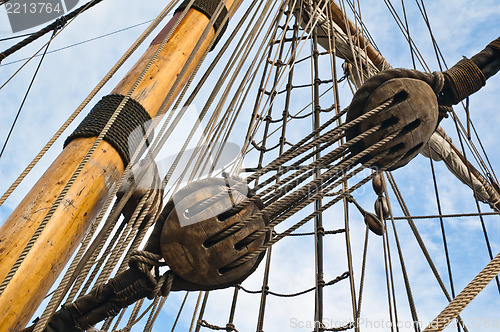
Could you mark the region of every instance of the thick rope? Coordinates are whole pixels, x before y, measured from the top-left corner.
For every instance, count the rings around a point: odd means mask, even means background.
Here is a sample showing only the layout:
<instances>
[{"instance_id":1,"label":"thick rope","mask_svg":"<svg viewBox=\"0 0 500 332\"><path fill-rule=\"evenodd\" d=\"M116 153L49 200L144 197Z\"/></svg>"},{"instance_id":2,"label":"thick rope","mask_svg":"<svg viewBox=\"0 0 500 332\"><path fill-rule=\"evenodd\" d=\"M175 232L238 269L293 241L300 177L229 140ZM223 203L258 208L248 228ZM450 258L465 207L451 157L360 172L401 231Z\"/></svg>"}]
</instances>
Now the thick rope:
<instances>
[{"instance_id":1,"label":"thick rope","mask_svg":"<svg viewBox=\"0 0 500 332\"><path fill-rule=\"evenodd\" d=\"M483 73L475 63L475 62L470 59L465 58L443 73L446 77L453 95L452 104L454 105L459 103L459 102L477 91L486 84L486 79Z\"/></svg>"},{"instance_id":2,"label":"thick rope","mask_svg":"<svg viewBox=\"0 0 500 332\"><path fill-rule=\"evenodd\" d=\"M130 98L130 96L142 80L149 69L158 56L170 37L174 29L170 31L150 59L133 85L130 89L127 94L108 121L103 129L67 183L64 188L55 201L44 219L37 229L32 237L0 286L0 294L4 291L10 281L13 277L34 244L57 208L60 204L76 179L83 169L100 142L109 130L125 105ZM115 195L121 185L122 179L120 179L112 194L108 200L106 205L111 202L111 197ZM186 14L187 10L184 10L174 25L176 27ZM126 168L124 173L125 177L130 169L130 163ZM37 326L37 332L43 328L41 324ZM135 160L137 153L137 151L131 159Z\"/></svg>"},{"instance_id":3,"label":"thick rope","mask_svg":"<svg viewBox=\"0 0 500 332\"><path fill-rule=\"evenodd\" d=\"M500 253L493 259L487 265L449 304L426 328L423 332L439 332L441 331L458 316L463 309L472 302L472 301L488 284L492 280L500 273Z\"/></svg>"},{"instance_id":4,"label":"thick rope","mask_svg":"<svg viewBox=\"0 0 500 332\"><path fill-rule=\"evenodd\" d=\"M178 0L172 0L144 32L116 63L90 93L80 105L59 129L36 156L7 190L0 199L0 206L4 203L11 194L50 148L54 143L95 96L123 64L135 51L171 10L174 3Z\"/></svg>"}]
</instances>

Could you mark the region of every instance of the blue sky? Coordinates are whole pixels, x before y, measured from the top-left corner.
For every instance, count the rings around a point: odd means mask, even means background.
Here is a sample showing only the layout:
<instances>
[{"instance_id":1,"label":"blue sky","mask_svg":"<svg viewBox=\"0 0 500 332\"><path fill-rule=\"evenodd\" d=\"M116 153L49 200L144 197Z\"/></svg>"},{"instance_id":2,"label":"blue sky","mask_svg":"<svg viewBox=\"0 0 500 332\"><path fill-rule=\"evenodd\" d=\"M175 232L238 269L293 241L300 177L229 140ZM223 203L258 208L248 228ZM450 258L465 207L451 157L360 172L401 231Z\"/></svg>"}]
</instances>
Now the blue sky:
<instances>
[{"instance_id":1,"label":"blue sky","mask_svg":"<svg viewBox=\"0 0 500 332\"><path fill-rule=\"evenodd\" d=\"M0 160L0 189L2 193L100 79L142 31L145 25L86 44L47 55L5 153ZM493 0L475 1L453 0L426 1L426 7L433 33L449 66L457 62L463 56L472 56L497 37L500 26L500 2ZM153 19L166 3L162 1L147 2L107 0L68 26L52 44L50 49L56 49ZM456 292L460 291L489 261L478 217L445 219ZM273 262L270 283L271 290L288 294L314 286L313 238L290 238L278 243L273 250ZM405 222L397 220L397 227L420 318L425 322L435 317L446 303ZM383 1L360 0L362 18L381 52L394 67L413 67L407 45ZM492 77L482 90L470 98L471 117L495 171L499 165L497 125L500 121L498 106L499 77ZM437 209L428 159L418 155L408 166L394 172L410 210L415 215L437 214ZM362 313L365 319L374 322L387 319L384 264L381 239L371 235ZM265 323L265 331L288 330L305 332L309 329L291 326L292 322L307 322L313 319L314 297L312 293L283 301L270 296ZM0 143L4 140L37 64L35 59L0 91ZM443 213L477 212L471 191L450 175L444 165L435 164ZM465 321L483 325L471 327L472 331L493 331L498 329L487 328L484 323L498 318L499 294L492 282L464 312ZM325 295L325 317L334 321L348 321L351 314L348 285L345 281L327 288ZM439 70L427 29L415 4L408 2L406 9L412 36L432 70ZM444 280L448 284L439 221L435 218L415 221ZM4 220L63 147L64 135L0 210L0 223ZM325 243L325 280L329 281L346 270L344 236L332 234ZM259 302L259 296L240 293L235 323L240 331L254 331ZM211 293L206 319L213 324L226 325L233 289ZM358 288L364 232L364 224L358 213L351 207L351 226L356 284ZM171 294L155 327L158 332L171 325L185 293ZM394 241L390 240L396 277L397 300L401 305L400 320L410 320ZM45 39L6 59L0 69L0 86L19 67L19 63L8 65L10 61L25 57L41 47ZM500 252L500 222L497 217L484 217L494 254ZM338 204L325 214L326 228L340 228L343 223L343 206ZM178 330L187 330L198 293L190 293ZM142 52L144 45L102 91L95 100L108 93ZM354 195L367 210L371 210L375 196L370 187L361 189ZM262 266L243 285L252 290L261 288ZM0 8L0 39L11 36L4 11ZM451 119L445 119L442 125L457 144L458 139ZM351 96L343 82L342 109L348 105ZM395 215L403 215L393 198L392 203ZM455 112L465 121L464 110L457 107ZM290 132L291 137L301 137L302 131ZM0 49L7 47L9 42L0 42ZM304 231L312 230L312 225L303 226ZM488 206L481 204L482 211L489 211ZM244 165L254 166L250 158ZM401 13L400 2L394 6ZM364 331L382 330L368 327ZM305 104L305 100L298 100L297 105ZM71 128L81 121L83 114ZM239 137L232 137L237 145Z\"/></svg>"}]
</instances>

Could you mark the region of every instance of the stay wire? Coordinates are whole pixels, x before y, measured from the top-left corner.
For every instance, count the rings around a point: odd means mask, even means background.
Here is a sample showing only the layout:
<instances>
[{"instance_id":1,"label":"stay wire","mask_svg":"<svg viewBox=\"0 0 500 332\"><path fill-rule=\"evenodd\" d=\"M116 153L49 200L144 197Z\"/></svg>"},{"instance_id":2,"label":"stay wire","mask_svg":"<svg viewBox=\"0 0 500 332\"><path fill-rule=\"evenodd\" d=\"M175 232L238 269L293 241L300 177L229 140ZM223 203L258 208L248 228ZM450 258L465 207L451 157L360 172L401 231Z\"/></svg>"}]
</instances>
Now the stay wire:
<instances>
[{"instance_id":1,"label":"stay wire","mask_svg":"<svg viewBox=\"0 0 500 332\"><path fill-rule=\"evenodd\" d=\"M14 36L4 38L0 39L0 43L1 42L9 40L21 38L30 36L31 34L32 36L32 33L28 33L26 34L25 34Z\"/></svg>"},{"instance_id":2,"label":"stay wire","mask_svg":"<svg viewBox=\"0 0 500 332\"><path fill-rule=\"evenodd\" d=\"M389 200L387 200L387 203L389 211L389 216L394 234L394 238L397 248L399 259L408 300L409 307L412 317L414 324L414 328L416 332L420 332L420 326L415 322L419 322L419 320L410 283L405 263L402 249L397 231L396 225L393 218L392 207ZM387 182L383 181L383 190L387 198L388 194L386 183ZM389 244L388 234L387 236L387 241ZM394 289L392 294L395 296ZM396 303L396 297L393 302ZM396 321L398 321L397 316L396 317Z\"/></svg>"},{"instance_id":3,"label":"stay wire","mask_svg":"<svg viewBox=\"0 0 500 332\"><path fill-rule=\"evenodd\" d=\"M116 109L108 122L82 160L63 189L54 202L48 212L19 257L0 286L1 293L6 288L9 282L20 266L32 246L36 241L57 208L58 208L66 194L89 160L91 156L123 108L125 104L129 100L132 93L137 87L139 83L143 80L145 75L167 42L173 30L165 37L165 38L148 62L120 104ZM113 194L109 196L105 206L109 204L116 193L121 186L123 179L128 173L140 150L140 147L131 159L132 161L127 166L122 176L118 181L113 191ZM188 10L184 10L174 25L178 25L185 15ZM38 324L35 328L36 332L41 331L46 323L42 324ZM52 313L56 308L51 308ZM191 4L195 0L189 0ZM102 209L100 213L104 213Z\"/></svg>"},{"instance_id":4,"label":"stay wire","mask_svg":"<svg viewBox=\"0 0 500 332\"><path fill-rule=\"evenodd\" d=\"M10 186L0 198L0 207L7 199L45 154L52 146L55 142L88 104L102 88L114 75L118 70L137 49L172 9L174 4L178 2L178 0L171 0L170 2L141 35L115 64L94 88L84 100L63 124L29 164Z\"/></svg>"},{"instance_id":5,"label":"stay wire","mask_svg":"<svg viewBox=\"0 0 500 332\"><path fill-rule=\"evenodd\" d=\"M154 21L155 20L149 20L136 24L117 30L88 39L75 43L58 48L47 52L47 54L52 54L64 50L85 44L94 41L113 35L119 33L135 28ZM0 64L0 67L4 67L10 65L30 59L30 57L24 57L26 58L21 58L4 64ZM36 54L34 58L42 56L40 54ZM11 37L14 38L16 37Z\"/></svg>"},{"instance_id":6,"label":"stay wire","mask_svg":"<svg viewBox=\"0 0 500 332\"><path fill-rule=\"evenodd\" d=\"M2 89L38 54L47 45L45 44L41 47L12 74L0 87L0 91ZM36 33L31 35L25 40L21 42L0 54L0 59L2 58L2 54L5 56L5 52L9 52L14 51L18 48L22 48L24 43L29 43L32 38L38 39L42 36L35 37ZM80 11L70 18L68 22L61 26L56 25L56 31L55 36L59 35L62 31L82 13L85 9L82 11ZM98 3L90 4L94 1L98 1L99 2L103 0L91 0L91 1L77 9L74 12L78 11L80 9L90 7ZM53 30L52 28L53 24L59 22L60 19L57 19L54 23L41 30L47 30L42 35Z\"/></svg>"},{"instance_id":7,"label":"stay wire","mask_svg":"<svg viewBox=\"0 0 500 332\"><path fill-rule=\"evenodd\" d=\"M53 39L54 39L56 30L55 29L47 44L46 45L43 53L31 80L26 92L19 108L5 140L0 153L0 160L5 150L10 138L21 112L33 85L43 61Z\"/></svg>"},{"instance_id":8,"label":"stay wire","mask_svg":"<svg viewBox=\"0 0 500 332\"><path fill-rule=\"evenodd\" d=\"M385 276L387 296L387 303L388 307L391 332L394 332L394 326L398 332L399 328L397 324L394 324L394 317L396 314L396 309L397 311L396 304L392 302L394 302L394 287L390 288L393 281L392 269L392 265L393 264L389 265L390 259L390 252L388 246L387 228L385 222L384 224L386 231L384 231L382 242L383 245L384 261Z\"/></svg>"},{"instance_id":9,"label":"stay wire","mask_svg":"<svg viewBox=\"0 0 500 332\"><path fill-rule=\"evenodd\" d=\"M477 193L476 195L474 187L472 187L474 191L474 198L476 203L476 207L478 211L478 214L480 221L487 248L488 253L490 260L493 260L493 254L486 227L479 203ZM458 134L463 156L467 160L463 142L461 132L460 134L457 121L455 121L456 130ZM496 276L495 279L498 291L500 295L500 280L498 276ZM471 169L468 167L469 178L472 179Z\"/></svg>"},{"instance_id":10,"label":"stay wire","mask_svg":"<svg viewBox=\"0 0 500 332\"><path fill-rule=\"evenodd\" d=\"M452 299L436 267L415 224L407 206L391 172L387 172L388 180L393 192L397 199L399 204L405 215L411 230L431 270L443 293L448 301L451 303ZM469 332L468 331L460 316L457 317L457 318L464 331Z\"/></svg>"},{"instance_id":11,"label":"stay wire","mask_svg":"<svg viewBox=\"0 0 500 332\"><path fill-rule=\"evenodd\" d=\"M455 296L454 286L450 260L448 247L447 242L446 235L443 218L440 218L440 223L441 233L443 241L443 245L446 259L448 275L449 279L452 297L454 298ZM440 199L434 167L432 158L429 158L431 171L432 175L435 194L438 212L441 216L442 213Z\"/></svg>"},{"instance_id":12,"label":"stay wire","mask_svg":"<svg viewBox=\"0 0 500 332\"><path fill-rule=\"evenodd\" d=\"M405 28L408 36L408 41L411 57L412 61L413 69L417 70L416 65L415 58L414 49L413 45L411 41L412 39L411 35L406 11L405 0L401 0L401 2L403 13L404 20L405 24Z\"/></svg>"},{"instance_id":13,"label":"stay wire","mask_svg":"<svg viewBox=\"0 0 500 332\"><path fill-rule=\"evenodd\" d=\"M0 62L8 56L18 51L29 44L33 42L44 35L52 31L56 31L64 28L68 22L72 20L81 14L104 0L92 0L69 13L58 18L52 23L46 26L40 30L34 33L29 35L29 37L18 43L6 50L0 53Z\"/></svg>"}]
</instances>

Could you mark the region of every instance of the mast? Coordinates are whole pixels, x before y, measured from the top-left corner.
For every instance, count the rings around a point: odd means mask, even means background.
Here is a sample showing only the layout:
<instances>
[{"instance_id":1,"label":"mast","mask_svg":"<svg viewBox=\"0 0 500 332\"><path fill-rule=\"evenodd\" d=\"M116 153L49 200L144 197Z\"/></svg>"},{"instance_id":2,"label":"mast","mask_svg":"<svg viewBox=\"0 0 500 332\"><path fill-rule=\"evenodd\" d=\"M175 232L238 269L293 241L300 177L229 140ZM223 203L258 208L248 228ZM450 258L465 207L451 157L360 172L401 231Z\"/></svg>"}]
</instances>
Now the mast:
<instances>
[{"instance_id":1,"label":"mast","mask_svg":"<svg viewBox=\"0 0 500 332\"><path fill-rule=\"evenodd\" d=\"M71 179L75 171L95 141L96 137L72 139L49 168L0 228L0 278L3 282L0 288L0 310L3 314L4 319L0 327L0 331L17 331L25 326L68 261L111 192L126 166L120 151L103 139L92 154L76 179ZM140 105L151 118L157 116L160 109L167 109L180 91L200 61L215 35L215 27L211 28L201 46L198 43L211 21L205 11L196 7L190 9L175 27L182 14L182 10L178 11L154 40L144 54L111 93L125 95L131 91L130 98ZM227 0L225 4L226 8L237 8L241 0ZM177 77L182 75L169 100L165 101ZM193 51L197 48L194 58L182 74L183 69ZM148 63L150 66L143 80L139 80ZM170 33L170 38L161 50L163 40ZM220 2L214 0L209 3L214 9ZM149 64L151 57L159 51L153 62ZM62 190L67 190L66 195L61 195ZM57 199L61 204L54 206ZM69 180L75 182L67 186ZM35 232L40 233L33 239ZM139 83L132 89L137 80ZM46 223L45 228L39 227ZM185 2L188 6L190 1Z\"/></svg>"},{"instance_id":2,"label":"mast","mask_svg":"<svg viewBox=\"0 0 500 332\"><path fill-rule=\"evenodd\" d=\"M366 50L367 56L374 65L381 71L390 68L390 66L386 60L381 54L370 42L349 18L345 15L345 11L342 10L335 1L330 1L331 6L332 20L340 27L345 34L351 38L354 44L358 45L361 49Z\"/></svg>"}]
</instances>

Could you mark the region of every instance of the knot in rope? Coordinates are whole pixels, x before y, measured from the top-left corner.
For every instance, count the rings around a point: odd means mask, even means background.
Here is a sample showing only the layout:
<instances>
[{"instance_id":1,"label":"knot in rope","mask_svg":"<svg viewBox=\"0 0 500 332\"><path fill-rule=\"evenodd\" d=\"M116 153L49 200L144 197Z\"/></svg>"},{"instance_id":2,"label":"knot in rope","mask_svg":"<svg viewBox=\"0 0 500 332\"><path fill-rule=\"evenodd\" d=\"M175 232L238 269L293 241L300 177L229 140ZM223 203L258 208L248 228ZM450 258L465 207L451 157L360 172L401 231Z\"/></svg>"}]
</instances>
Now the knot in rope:
<instances>
[{"instance_id":1,"label":"knot in rope","mask_svg":"<svg viewBox=\"0 0 500 332\"><path fill-rule=\"evenodd\" d=\"M153 266L164 266L165 264L166 263L162 262L159 261L163 258L160 254L156 254L148 251L142 250L138 250L131 252L131 254L129 260L129 266L132 267L136 266L135 267L139 266L139 264L143 264Z\"/></svg>"},{"instance_id":2,"label":"knot in rope","mask_svg":"<svg viewBox=\"0 0 500 332\"><path fill-rule=\"evenodd\" d=\"M214 330L225 330L229 332L231 331L238 332L238 331L233 323L227 323L225 327L223 327L215 325L209 323L205 320L198 320L198 324L199 326L208 328Z\"/></svg>"},{"instance_id":3,"label":"knot in rope","mask_svg":"<svg viewBox=\"0 0 500 332\"><path fill-rule=\"evenodd\" d=\"M451 113L453 110L454 109L450 106L443 105L439 105L438 112L439 110L439 115L440 119L444 118L448 118L449 116L448 112L449 113Z\"/></svg>"},{"instance_id":4,"label":"knot in rope","mask_svg":"<svg viewBox=\"0 0 500 332\"><path fill-rule=\"evenodd\" d=\"M232 323L227 323L226 326L226 331L237 331L235 325Z\"/></svg>"},{"instance_id":5,"label":"knot in rope","mask_svg":"<svg viewBox=\"0 0 500 332\"><path fill-rule=\"evenodd\" d=\"M55 22L55 30L61 29L62 27L66 25L68 21L66 16L62 16L58 18L57 18Z\"/></svg>"},{"instance_id":6,"label":"knot in rope","mask_svg":"<svg viewBox=\"0 0 500 332\"><path fill-rule=\"evenodd\" d=\"M445 78L443 73L438 71L436 71L431 74L432 76L432 83L430 84L436 94L442 91L443 88L445 83Z\"/></svg>"},{"instance_id":7,"label":"knot in rope","mask_svg":"<svg viewBox=\"0 0 500 332\"><path fill-rule=\"evenodd\" d=\"M151 299L155 297L159 294L164 297L167 297L170 293L175 276L175 274L170 270L169 270L158 280L157 284L154 289L149 298L151 298Z\"/></svg>"},{"instance_id":8,"label":"knot in rope","mask_svg":"<svg viewBox=\"0 0 500 332\"><path fill-rule=\"evenodd\" d=\"M155 297L159 294L162 294L162 296L167 296L170 292L172 285L174 277L173 272L169 271L167 272L157 280L151 272L151 268L154 267L164 266L167 264L159 261L163 258L160 254L157 254L144 250L141 251L137 250L132 252L129 261L129 266L141 272L149 281L153 285L155 285L153 289L147 297L151 299Z\"/></svg>"}]
</instances>

